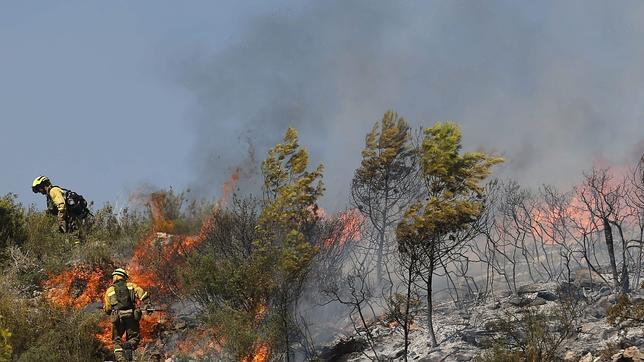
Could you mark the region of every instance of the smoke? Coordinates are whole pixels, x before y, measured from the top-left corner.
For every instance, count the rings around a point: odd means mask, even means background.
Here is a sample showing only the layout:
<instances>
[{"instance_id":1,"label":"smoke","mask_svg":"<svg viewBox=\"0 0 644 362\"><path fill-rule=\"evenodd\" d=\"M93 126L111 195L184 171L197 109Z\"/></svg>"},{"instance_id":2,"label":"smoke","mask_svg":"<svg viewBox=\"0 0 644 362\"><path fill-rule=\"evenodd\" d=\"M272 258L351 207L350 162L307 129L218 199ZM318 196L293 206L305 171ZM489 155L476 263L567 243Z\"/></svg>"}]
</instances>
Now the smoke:
<instances>
[{"instance_id":1,"label":"smoke","mask_svg":"<svg viewBox=\"0 0 644 362\"><path fill-rule=\"evenodd\" d=\"M246 161L248 145L256 147L260 161L267 148L279 141L288 125L299 129L302 144L309 148L312 164L324 163L327 191L324 206L332 210L345 206L353 172L359 164L365 135L386 110L394 109L415 126L429 126L437 121L452 120L462 125L466 149L482 148L503 154L507 161L501 172L529 185L549 183L564 187L576 183L597 158L614 163L632 163L633 148L642 141L644 61L644 25L639 21L644 15L644 3L627 2L618 7L602 2L542 2L529 4L507 1L476 3L461 1L406 2L342 1L315 2L303 9L282 9L256 19L232 45L213 53L204 48L194 51L201 56L185 57L176 69L182 86L193 95L196 103L195 122L198 139L194 149L198 178L193 188L204 191L222 183L231 168Z\"/></svg>"}]
</instances>

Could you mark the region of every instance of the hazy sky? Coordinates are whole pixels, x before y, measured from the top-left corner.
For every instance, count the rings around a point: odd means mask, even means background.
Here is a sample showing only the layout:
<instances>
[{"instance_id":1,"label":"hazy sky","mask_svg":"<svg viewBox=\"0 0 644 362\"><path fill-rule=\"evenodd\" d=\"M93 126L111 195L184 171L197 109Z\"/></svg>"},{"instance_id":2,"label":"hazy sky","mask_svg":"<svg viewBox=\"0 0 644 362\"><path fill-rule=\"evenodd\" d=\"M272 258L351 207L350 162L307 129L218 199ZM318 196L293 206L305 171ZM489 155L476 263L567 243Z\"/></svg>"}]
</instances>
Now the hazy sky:
<instances>
[{"instance_id":1,"label":"hazy sky","mask_svg":"<svg viewBox=\"0 0 644 362\"><path fill-rule=\"evenodd\" d=\"M43 205L44 201L29 191L32 179L44 173L59 184L77 190L100 205L109 200L123 205L129 193L143 186L192 188L200 195L215 195L232 166L248 162L249 144L261 160L268 146L278 141L288 124L297 127L315 162L326 164L327 207L343 207L352 173L359 163L365 134L387 109L394 109L412 124L428 126L439 120L454 120L462 125L466 149L483 148L503 154L508 161L500 172L531 185L551 183L565 187L577 182L582 172L597 162L619 164L632 161L644 151L644 5L641 1L600 2L584 1L522 2L418 1L184 1L119 1L15 2L0 4L0 150L1 154L0 193L17 192L22 202Z\"/></svg>"}]
</instances>

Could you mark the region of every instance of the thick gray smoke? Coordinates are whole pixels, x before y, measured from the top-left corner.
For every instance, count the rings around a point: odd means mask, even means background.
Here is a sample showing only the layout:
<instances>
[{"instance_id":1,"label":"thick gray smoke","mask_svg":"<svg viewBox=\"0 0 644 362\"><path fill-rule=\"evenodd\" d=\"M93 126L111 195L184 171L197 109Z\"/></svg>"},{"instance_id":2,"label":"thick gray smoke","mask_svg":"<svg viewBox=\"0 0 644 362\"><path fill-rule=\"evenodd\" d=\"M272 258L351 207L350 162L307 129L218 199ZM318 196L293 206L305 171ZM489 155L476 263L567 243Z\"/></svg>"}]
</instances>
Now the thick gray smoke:
<instances>
[{"instance_id":1,"label":"thick gray smoke","mask_svg":"<svg viewBox=\"0 0 644 362\"><path fill-rule=\"evenodd\" d=\"M482 148L503 154L507 161L501 172L529 185L549 183L566 187L578 181L582 173L596 161L621 164L636 160L634 148L644 137L644 66L644 2L621 2L619 7L607 2L525 2L501 1L480 3L464 1L416 2L338 1L319 1L301 10L277 9L274 14L258 18L235 44L210 55L186 59L179 70L182 83L194 96L198 104L197 119L198 142L195 149L202 189L221 184L227 175L226 169L245 160L249 141L255 145L260 161L268 147L278 141L289 124L299 129L302 143L309 148L313 162L325 163L326 207L344 207L354 169L358 166L365 134L387 109L394 109L415 126L429 126L437 121L452 120L462 124L466 149Z\"/></svg>"}]
</instances>

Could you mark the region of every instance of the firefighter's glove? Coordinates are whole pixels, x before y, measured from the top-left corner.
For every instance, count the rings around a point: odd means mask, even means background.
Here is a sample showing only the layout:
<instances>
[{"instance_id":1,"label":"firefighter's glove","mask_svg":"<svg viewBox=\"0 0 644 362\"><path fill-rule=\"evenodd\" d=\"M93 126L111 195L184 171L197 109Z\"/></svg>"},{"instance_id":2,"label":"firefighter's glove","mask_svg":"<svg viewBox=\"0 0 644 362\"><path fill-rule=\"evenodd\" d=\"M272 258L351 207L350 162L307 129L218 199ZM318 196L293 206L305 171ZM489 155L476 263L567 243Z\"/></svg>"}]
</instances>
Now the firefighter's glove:
<instances>
[{"instance_id":1,"label":"firefighter's glove","mask_svg":"<svg viewBox=\"0 0 644 362\"><path fill-rule=\"evenodd\" d=\"M67 224L65 218L65 214L61 212L60 211L57 215L58 226L59 228L59 232L64 233L68 232L67 231Z\"/></svg>"}]
</instances>

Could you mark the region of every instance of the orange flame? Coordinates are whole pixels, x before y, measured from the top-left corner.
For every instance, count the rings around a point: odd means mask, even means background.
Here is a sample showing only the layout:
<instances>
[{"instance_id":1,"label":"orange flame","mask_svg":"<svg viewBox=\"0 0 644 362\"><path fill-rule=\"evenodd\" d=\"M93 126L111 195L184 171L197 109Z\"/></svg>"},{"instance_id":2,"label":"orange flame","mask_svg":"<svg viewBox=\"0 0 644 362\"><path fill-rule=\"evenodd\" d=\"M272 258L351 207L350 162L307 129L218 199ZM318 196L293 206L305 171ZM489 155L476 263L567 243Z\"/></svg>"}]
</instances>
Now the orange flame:
<instances>
[{"instance_id":1,"label":"orange flame","mask_svg":"<svg viewBox=\"0 0 644 362\"><path fill-rule=\"evenodd\" d=\"M242 359L242 362L264 362L268 361L269 353L270 349L268 344L261 344L256 348L254 353L252 357L250 358L246 358Z\"/></svg>"},{"instance_id":2,"label":"orange flame","mask_svg":"<svg viewBox=\"0 0 644 362\"><path fill-rule=\"evenodd\" d=\"M357 240L361 239L361 227L365 217L356 209L350 209L344 212L340 212L337 217L340 229L337 231L332 233L332 235L324 241L323 245L327 247L337 244L343 245L345 243L350 240ZM322 210L321 217L329 218L324 210Z\"/></svg>"},{"instance_id":3,"label":"orange flame","mask_svg":"<svg viewBox=\"0 0 644 362\"><path fill-rule=\"evenodd\" d=\"M80 309L95 301L102 299L102 294L108 285L105 279L106 272L99 268L92 268L81 266L77 266L58 275L54 275L44 282L45 292L45 297L54 304L65 307L72 307Z\"/></svg>"},{"instance_id":4,"label":"orange flame","mask_svg":"<svg viewBox=\"0 0 644 362\"><path fill-rule=\"evenodd\" d=\"M138 243L130 260L126 265L130 276L129 280L147 290L154 289L153 295L167 295L169 291L162 275L156 275L150 266L154 256L160 257L155 261L161 260L173 269L185 260L186 253L200 245L212 228L216 215L230 200L241 173L241 169L236 167L222 188L222 194L213 207L212 215L204 222L198 234L194 235L169 235L164 232L171 232L174 228L174 222L165 216L162 205L165 199L165 194L160 192L152 193L147 201L150 207L153 225L153 232ZM58 275L52 275L43 284L45 288L45 297L57 305L81 309L93 302L102 301L103 294L109 285L109 271L99 267L77 266ZM142 345L151 342L157 326L165 321L166 313L156 312L152 315L143 317L140 325L141 329ZM111 323L106 319L100 322L99 326L103 331L95 336L103 345L108 346L112 345L111 334ZM204 350L219 351L221 347L215 342L208 342ZM177 348L179 350L190 345L190 342L186 342Z\"/></svg>"},{"instance_id":5,"label":"orange flame","mask_svg":"<svg viewBox=\"0 0 644 362\"><path fill-rule=\"evenodd\" d=\"M221 352L221 344L215 336L214 331L207 329L202 329L189 334L186 338L179 342L176 348L176 353L196 359L201 360L207 359L213 352L217 353Z\"/></svg>"}]
</instances>

